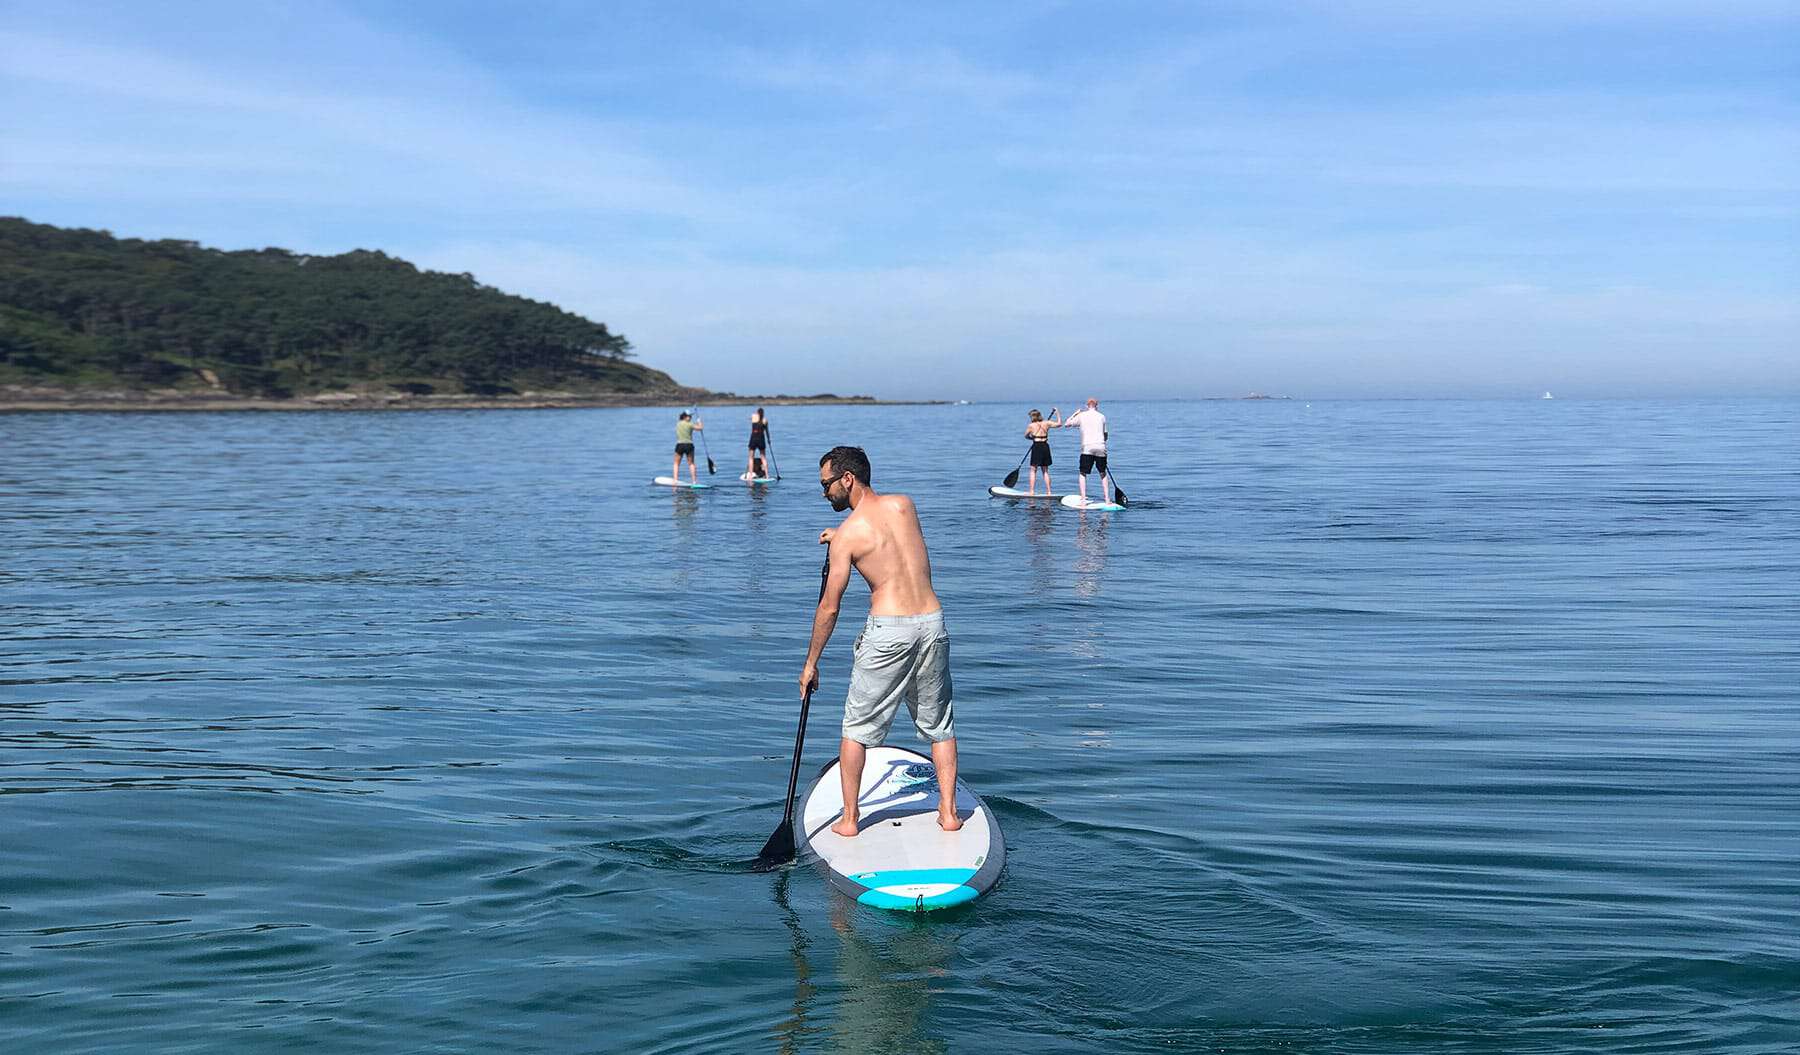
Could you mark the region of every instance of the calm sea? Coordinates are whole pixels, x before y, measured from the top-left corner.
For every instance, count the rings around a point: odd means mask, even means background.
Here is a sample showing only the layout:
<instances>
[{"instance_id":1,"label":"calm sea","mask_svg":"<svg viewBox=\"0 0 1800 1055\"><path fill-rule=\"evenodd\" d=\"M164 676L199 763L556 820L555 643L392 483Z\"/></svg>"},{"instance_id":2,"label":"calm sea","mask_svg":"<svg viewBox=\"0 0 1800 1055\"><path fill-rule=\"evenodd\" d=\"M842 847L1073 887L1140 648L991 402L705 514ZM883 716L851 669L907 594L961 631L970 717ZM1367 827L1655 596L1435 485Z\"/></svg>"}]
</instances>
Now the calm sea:
<instances>
[{"instance_id":1,"label":"calm sea","mask_svg":"<svg viewBox=\"0 0 1800 1055\"><path fill-rule=\"evenodd\" d=\"M714 1051L1775 1052L1800 1044L1800 402L1508 402L1110 403L1115 466L1133 504L1116 515L1010 505L984 493L1019 461L1027 405L771 409L782 484L752 493L737 485L748 407L706 409L719 489L675 495L646 485L668 467L674 411L0 415L0 1052L710 1052ZM810 868L772 877L745 869L779 819L827 508L815 486L817 453L840 441L867 447L879 485L916 496L950 624L964 775L995 809L1010 844L1009 872L995 892L963 910L913 919L845 903ZM867 601L859 582L827 661L806 750L808 775L833 752L850 642ZM1072 483L1073 436L1057 435L1058 487Z\"/></svg>"}]
</instances>

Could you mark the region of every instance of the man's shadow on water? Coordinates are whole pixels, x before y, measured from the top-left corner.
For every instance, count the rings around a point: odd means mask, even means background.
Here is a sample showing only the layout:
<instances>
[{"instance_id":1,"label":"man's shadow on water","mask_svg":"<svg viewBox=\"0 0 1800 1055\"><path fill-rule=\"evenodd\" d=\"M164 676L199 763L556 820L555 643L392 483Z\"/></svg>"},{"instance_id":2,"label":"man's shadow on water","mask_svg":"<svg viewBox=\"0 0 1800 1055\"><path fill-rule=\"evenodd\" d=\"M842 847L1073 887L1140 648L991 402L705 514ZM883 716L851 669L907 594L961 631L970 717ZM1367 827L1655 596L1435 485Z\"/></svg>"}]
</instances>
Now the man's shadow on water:
<instances>
[{"instance_id":1,"label":"man's shadow on water","mask_svg":"<svg viewBox=\"0 0 1800 1055\"><path fill-rule=\"evenodd\" d=\"M789 1053L817 1046L817 1038L828 1037L826 1051L861 1053L911 1052L938 1053L948 1050L944 1041L927 1033L932 985L949 975L955 947L949 933L927 915L897 916L891 921L872 918L878 910L864 908L834 889L826 888L831 926L838 939L835 1014L823 1022L817 1022L819 989L832 980L819 978L809 957L812 940L788 899L790 869L776 875L773 898L790 934L790 951L795 977L792 1012L775 1030L780 1052Z\"/></svg>"}]
</instances>

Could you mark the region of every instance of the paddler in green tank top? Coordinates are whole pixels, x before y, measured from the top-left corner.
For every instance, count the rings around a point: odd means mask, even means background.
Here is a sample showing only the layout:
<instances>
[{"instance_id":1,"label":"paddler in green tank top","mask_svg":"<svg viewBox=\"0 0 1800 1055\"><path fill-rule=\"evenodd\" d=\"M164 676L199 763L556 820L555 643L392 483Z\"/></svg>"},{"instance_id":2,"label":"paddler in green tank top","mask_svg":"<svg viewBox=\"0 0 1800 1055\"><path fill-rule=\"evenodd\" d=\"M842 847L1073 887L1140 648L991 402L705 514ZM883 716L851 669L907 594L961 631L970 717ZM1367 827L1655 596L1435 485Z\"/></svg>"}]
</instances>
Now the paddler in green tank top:
<instances>
[{"instance_id":1,"label":"paddler in green tank top","mask_svg":"<svg viewBox=\"0 0 1800 1055\"><path fill-rule=\"evenodd\" d=\"M695 446L693 440L693 432L704 429L703 423L685 411L680 413L676 426L676 441L671 478L679 483L679 467L685 457L690 469L690 483L697 484L697 466L695 460Z\"/></svg>"}]
</instances>

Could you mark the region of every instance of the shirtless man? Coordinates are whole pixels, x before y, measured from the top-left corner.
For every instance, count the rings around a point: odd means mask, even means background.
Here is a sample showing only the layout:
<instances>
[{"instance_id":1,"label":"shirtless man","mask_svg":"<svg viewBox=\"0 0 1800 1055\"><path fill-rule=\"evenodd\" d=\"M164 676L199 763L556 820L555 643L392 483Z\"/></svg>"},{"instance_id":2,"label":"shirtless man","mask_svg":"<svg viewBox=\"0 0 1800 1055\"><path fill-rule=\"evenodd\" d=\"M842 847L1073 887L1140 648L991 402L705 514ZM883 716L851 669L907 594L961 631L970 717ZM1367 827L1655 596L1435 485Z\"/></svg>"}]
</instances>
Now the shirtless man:
<instances>
[{"instance_id":1,"label":"shirtless man","mask_svg":"<svg viewBox=\"0 0 1800 1055\"><path fill-rule=\"evenodd\" d=\"M852 510L836 529L822 530L819 543L829 545L827 580L815 613L808 655L798 681L803 698L818 688L818 661L835 628L852 566L871 587L869 618L853 649L855 659L845 706L839 756L844 815L830 827L841 837L855 837L859 829L858 797L867 748L881 745L903 698L920 733L929 741L940 793L938 824L946 831L957 831L964 823L955 810L956 751L948 664L949 642L938 597L932 587L928 554L912 500L901 494L880 495L872 488L869 460L860 448L839 446L821 457L819 479L824 495L836 511Z\"/></svg>"}]
</instances>

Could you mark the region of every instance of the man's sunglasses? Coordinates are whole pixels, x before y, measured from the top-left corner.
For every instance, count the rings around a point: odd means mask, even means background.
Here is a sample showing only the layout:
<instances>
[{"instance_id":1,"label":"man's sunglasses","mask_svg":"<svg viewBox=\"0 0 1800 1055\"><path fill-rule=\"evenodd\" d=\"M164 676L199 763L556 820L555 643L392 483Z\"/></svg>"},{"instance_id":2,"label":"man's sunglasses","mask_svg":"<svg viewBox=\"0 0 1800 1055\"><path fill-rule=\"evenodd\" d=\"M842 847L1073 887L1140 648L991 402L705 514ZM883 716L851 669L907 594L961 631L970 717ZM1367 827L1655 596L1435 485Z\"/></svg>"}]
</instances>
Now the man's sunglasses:
<instances>
[{"instance_id":1,"label":"man's sunglasses","mask_svg":"<svg viewBox=\"0 0 1800 1055\"><path fill-rule=\"evenodd\" d=\"M834 476L820 481L822 492L829 492L830 488L839 478Z\"/></svg>"}]
</instances>

